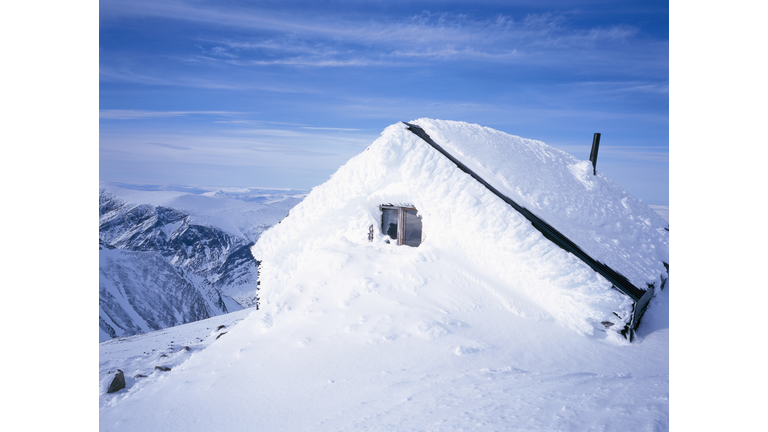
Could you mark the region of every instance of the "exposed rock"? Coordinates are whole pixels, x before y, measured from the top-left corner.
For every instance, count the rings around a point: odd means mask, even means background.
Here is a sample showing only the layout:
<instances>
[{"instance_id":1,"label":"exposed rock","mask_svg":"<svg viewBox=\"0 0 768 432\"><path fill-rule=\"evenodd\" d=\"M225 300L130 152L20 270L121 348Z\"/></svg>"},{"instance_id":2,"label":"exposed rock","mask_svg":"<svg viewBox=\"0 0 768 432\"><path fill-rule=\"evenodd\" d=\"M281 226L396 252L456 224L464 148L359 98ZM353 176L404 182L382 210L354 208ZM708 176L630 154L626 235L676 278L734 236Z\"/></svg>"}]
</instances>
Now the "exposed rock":
<instances>
[{"instance_id":1,"label":"exposed rock","mask_svg":"<svg viewBox=\"0 0 768 432\"><path fill-rule=\"evenodd\" d=\"M219 325L216 329L216 331L221 330L219 329L225 328L225 325Z\"/></svg>"},{"instance_id":2,"label":"exposed rock","mask_svg":"<svg viewBox=\"0 0 768 432\"><path fill-rule=\"evenodd\" d=\"M187 346L182 347L179 351L183 351L184 350L188 351L191 349Z\"/></svg>"},{"instance_id":3,"label":"exposed rock","mask_svg":"<svg viewBox=\"0 0 768 432\"><path fill-rule=\"evenodd\" d=\"M101 330L102 330L110 336L110 338L116 338L117 336L115 331L113 327L111 326L100 316L99 319L99 326Z\"/></svg>"},{"instance_id":4,"label":"exposed rock","mask_svg":"<svg viewBox=\"0 0 768 432\"><path fill-rule=\"evenodd\" d=\"M162 354L160 357L160 358L167 357L169 357L165 354Z\"/></svg>"},{"instance_id":5,"label":"exposed rock","mask_svg":"<svg viewBox=\"0 0 768 432\"><path fill-rule=\"evenodd\" d=\"M225 334L227 334L227 332L222 332L224 333L220 333L216 338L216 340Z\"/></svg>"},{"instance_id":6,"label":"exposed rock","mask_svg":"<svg viewBox=\"0 0 768 432\"><path fill-rule=\"evenodd\" d=\"M109 386L107 393L112 393L116 392L125 387L125 380L123 370L117 369L116 373Z\"/></svg>"},{"instance_id":7,"label":"exposed rock","mask_svg":"<svg viewBox=\"0 0 768 432\"><path fill-rule=\"evenodd\" d=\"M137 374L133 377L137 379L140 378L145 378L148 376L146 375L141 374Z\"/></svg>"},{"instance_id":8,"label":"exposed rock","mask_svg":"<svg viewBox=\"0 0 768 432\"><path fill-rule=\"evenodd\" d=\"M166 371L170 371L171 369L170 367L162 366L155 366L154 370Z\"/></svg>"}]
</instances>

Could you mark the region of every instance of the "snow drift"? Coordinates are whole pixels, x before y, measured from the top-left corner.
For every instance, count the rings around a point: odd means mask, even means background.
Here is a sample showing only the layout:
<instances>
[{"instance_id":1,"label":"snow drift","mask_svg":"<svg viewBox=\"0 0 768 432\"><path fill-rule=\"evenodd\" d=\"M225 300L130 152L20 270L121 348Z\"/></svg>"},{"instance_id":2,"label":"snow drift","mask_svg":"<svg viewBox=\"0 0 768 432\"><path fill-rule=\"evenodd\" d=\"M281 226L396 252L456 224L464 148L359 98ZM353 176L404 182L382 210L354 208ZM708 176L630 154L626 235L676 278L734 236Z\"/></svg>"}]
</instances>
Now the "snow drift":
<instances>
[{"instance_id":1,"label":"snow drift","mask_svg":"<svg viewBox=\"0 0 768 432\"><path fill-rule=\"evenodd\" d=\"M543 237L528 222L401 125L393 125L365 151L355 157L261 237L251 251L262 262L260 310L250 309L123 339L114 339L100 344L100 377L119 367L128 374L126 388L110 395L100 386L100 431L290 430L294 431L555 430L665 430L669 417L668 287L653 299L633 345L614 332L594 331L616 311L626 314L631 302L588 267ZM578 160L538 143L461 122L415 121L448 147L450 131L501 151L475 168L486 176L509 164L512 175L538 172L556 171L563 184L549 178L533 178L519 184L504 175L517 199L535 202L542 219L563 212L559 230L594 234L581 247L605 248L604 253L635 254L652 264L645 265L630 257L614 257L617 268L637 284L658 279L666 253L666 232L661 220L607 179L581 177ZM417 247L398 246L381 233L379 204L412 203L421 213L426 240ZM596 215L580 206L589 199L596 200ZM561 193L539 190L553 185L560 188ZM369 226L374 225L374 241L368 242ZM159 371L156 366L173 366L171 371ZM612 199L590 191L601 190Z\"/></svg>"},{"instance_id":2,"label":"snow drift","mask_svg":"<svg viewBox=\"0 0 768 432\"><path fill-rule=\"evenodd\" d=\"M315 295L336 296L342 306L366 292L396 301L393 292L410 292L436 302L449 297L472 304L479 289L493 292L497 303L514 313L552 319L584 335L616 324L615 329L624 327L632 312L632 301L577 258L546 239L525 218L408 130L403 124L390 125L370 147L340 168L327 183L317 187L280 223L265 233L251 251L261 263L261 304L270 305L270 320L277 320L283 312L298 308L307 314ZM664 264L669 262L667 224L653 210L602 175L592 176L591 165L545 144L476 125L458 122L421 119L411 122L423 128L438 143L499 190L559 230L593 258L610 266L639 288L659 290L667 274ZM418 249L393 245L381 231L380 204L409 203L419 210L426 240ZM368 227L374 226L374 242L368 242Z\"/></svg>"}]
</instances>

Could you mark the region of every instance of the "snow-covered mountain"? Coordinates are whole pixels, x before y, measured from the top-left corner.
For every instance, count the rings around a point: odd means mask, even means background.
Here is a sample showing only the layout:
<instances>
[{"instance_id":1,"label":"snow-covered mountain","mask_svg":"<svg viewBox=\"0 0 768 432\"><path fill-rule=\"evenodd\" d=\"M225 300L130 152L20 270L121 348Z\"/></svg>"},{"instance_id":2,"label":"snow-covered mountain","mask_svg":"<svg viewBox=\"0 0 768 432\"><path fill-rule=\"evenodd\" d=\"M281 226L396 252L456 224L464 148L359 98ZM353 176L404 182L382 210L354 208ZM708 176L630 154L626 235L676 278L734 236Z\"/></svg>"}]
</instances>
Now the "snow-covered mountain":
<instances>
[{"instance_id":1,"label":"snow-covered mountain","mask_svg":"<svg viewBox=\"0 0 768 432\"><path fill-rule=\"evenodd\" d=\"M248 250L264 231L284 218L292 205L301 200L302 196L289 192L282 196L249 194L233 197L219 191L197 194L181 191L146 191L107 186L100 189L99 204L100 269L100 339L135 334L198 320L244 308L256 306L257 300L256 290L258 265Z\"/></svg>"},{"instance_id":2,"label":"snow-covered mountain","mask_svg":"<svg viewBox=\"0 0 768 432\"><path fill-rule=\"evenodd\" d=\"M106 247L100 244L99 262L100 272L100 314L99 318L100 340L147 332L205 319L229 310L224 303L221 296L213 290L208 290L204 295L192 280L185 278L181 270L170 264L155 251L137 252Z\"/></svg>"}]
</instances>

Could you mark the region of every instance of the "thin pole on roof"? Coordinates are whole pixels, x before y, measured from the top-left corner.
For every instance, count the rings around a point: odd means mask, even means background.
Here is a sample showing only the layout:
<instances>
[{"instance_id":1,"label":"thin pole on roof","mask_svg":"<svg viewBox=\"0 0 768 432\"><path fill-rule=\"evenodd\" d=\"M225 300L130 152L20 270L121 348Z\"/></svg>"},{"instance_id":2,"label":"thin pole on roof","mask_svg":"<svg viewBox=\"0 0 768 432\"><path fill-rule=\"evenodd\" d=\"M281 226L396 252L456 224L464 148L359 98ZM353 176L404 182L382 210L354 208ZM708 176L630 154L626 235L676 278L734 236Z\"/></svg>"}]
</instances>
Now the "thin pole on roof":
<instances>
[{"instance_id":1,"label":"thin pole on roof","mask_svg":"<svg viewBox=\"0 0 768 432\"><path fill-rule=\"evenodd\" d=\"M592 146L590 154L589 159L593 166L593 175L596 175L596 166L599 146L601 134L599 133L594 133Z\"/></svg>"}]
</instances>

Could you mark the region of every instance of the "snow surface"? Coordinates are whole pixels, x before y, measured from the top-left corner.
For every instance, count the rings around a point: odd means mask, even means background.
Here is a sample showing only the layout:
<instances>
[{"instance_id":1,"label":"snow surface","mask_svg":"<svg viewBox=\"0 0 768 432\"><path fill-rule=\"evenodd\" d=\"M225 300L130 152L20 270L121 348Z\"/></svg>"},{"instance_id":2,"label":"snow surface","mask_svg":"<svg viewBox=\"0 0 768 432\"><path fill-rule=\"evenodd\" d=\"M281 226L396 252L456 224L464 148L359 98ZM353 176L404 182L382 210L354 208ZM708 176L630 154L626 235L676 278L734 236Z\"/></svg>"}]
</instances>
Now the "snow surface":
<instances>
[{"instance_id":1,"label":"snow surface","mask_svg":"<svg viewBox=\"0 0 768 432\"><path fill-rule=\"evenodd\" d=\"M417 319L421 310L404 306L418 325L402 324L407 331L394 332L399 316L389 312L397 303L354 305L342 309L334 302L322 302L311 319L275 324L261 311L245 310L150 333L100 343L99 395L100 431L250 431L254 430L329 431L494 431L612 431L616 430L659 431L669 430L669 284L650 304L632 345L614 338L582 337L550 321L526 318L510 313L503 307L481 306L471 301L460 308L448 307L440 320ZM111 370L124 370L128 388L106 395ZM154 366L171 366L170 372L155 371ZM148 378L132 378L141 373Z\"/></svg>"},{"instance_id":2,"label":"snow surface","mask_svg":"<svg viewBox=\"0 0 768 432\"><path fill-rule=\"evenodd\" d=\"M227 332L230 327L247 316L252 310L242 309L237 311L186 324L132 336L109 339L99 344L99 378L100 409L114 405L127 394L127 390L134 392L160 379L166 372L155 370L155 366L171 367L171 371L189 359L191 355L211 345L219 334ZM109 372L117 369L123 370L126 380L126 390L114 395L105 394L111 378ZM138 373L147 377L135 377ZM226 327L218 329L222 324Z\"/></svg>"},{"instance_id":3,"label":"snow surface","mask_svg":"<svg viewBox=\"0 0 768 432\"><path fill-rule=\"evenodd\" d=\"M261 310L246 310L139 336L114 340L100 344L100 431L290 430L294 431L423 430L427 431L484 430L669 430L669 284L651 300L632 344L599 323L630 312L632 302L579 260L548 241L523 218L405 128L394 124L373 144L292 209L288 217L263 234L251 251L262 261ZM573 232L583 232L595 222L591 244L610 249L607 232L618 230L616 242L629 245L629 252L660 261L666 246L661 218L604 178L583 179L579 161L526 140L525 145L544 162L559 161L566 195L587 182L620 200L591 217L571 200L601 200L589 194L590 199L537 195L545 202L538 208L548 222L546 209L558 208L573 216ZM377 227L373 243L367 240L368 226L380 224L378 205L390 202L410 202L420 210L427 239L417 248L389 244ZM129 380L127 388L107 396L108 372L117 368L149 377ZM637 264L636 277L658 278L656 263L647 268ZM524 182L515 198L532 199L534 191ZM213 323L233 320L219 340ZM170 372L153 371L161 361L173 366ZM496 134L468 125L473 134ZM428 131L438 142L449 137ZM610 218L620 216L621 230Z\"/></svg>"}]
</instances>

